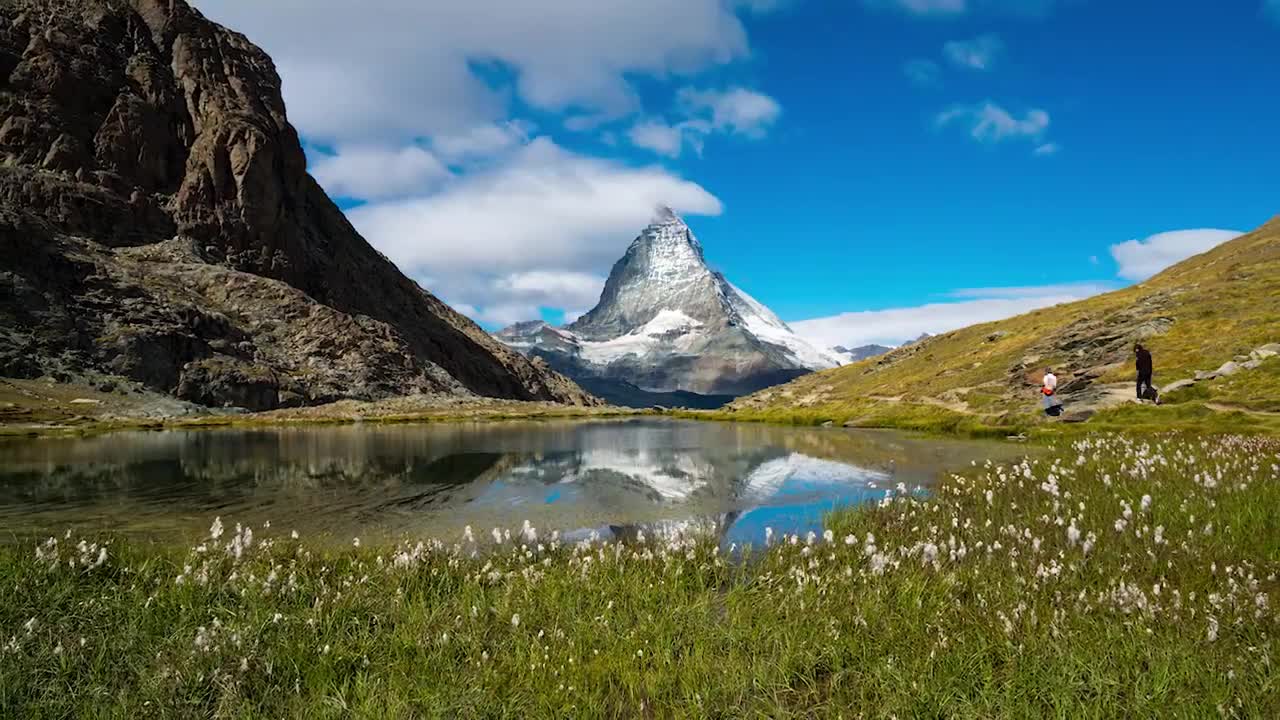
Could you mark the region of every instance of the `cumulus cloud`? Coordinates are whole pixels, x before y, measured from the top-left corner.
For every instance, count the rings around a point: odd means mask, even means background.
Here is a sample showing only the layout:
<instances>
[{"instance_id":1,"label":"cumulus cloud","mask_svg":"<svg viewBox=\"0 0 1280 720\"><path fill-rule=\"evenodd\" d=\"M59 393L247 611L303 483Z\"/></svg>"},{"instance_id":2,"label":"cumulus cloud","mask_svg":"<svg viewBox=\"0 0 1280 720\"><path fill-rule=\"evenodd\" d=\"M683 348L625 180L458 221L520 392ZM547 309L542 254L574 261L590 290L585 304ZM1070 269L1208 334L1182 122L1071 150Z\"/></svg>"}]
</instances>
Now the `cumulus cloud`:
<instances>
[{"instance_id":1,"label":"cumulus cloud","mask_svg":"<svg viewBox=\"0 0 1280 720\"><path fill-rule=\"evenodd\" d=\"M1034 310L1081 299L1105 290L1104 286L1080 284L1036 287L975 289L956 291L955 297L974 297L974 299L871 311L849 312L833 316L788 323L798 334L823 347L843 346L854 347L869 344L897 345L915 338L924 333L937 334L976 324L1003 319Z\"/></svg>"},{"instance_id":2,"label":"cumulus cloud","mask_svg":"<svg viewBox=\"0 0 1280 720\"><path fill-rule=\"evenodd\" d=\"M791 0L470 0L466 2L295 0L192 0L206 15L243 33L271 54L281 75L290 117L308 143L313 173L331 194L366 200L349 218L380 251L459 309L488 322L504 322L548 306L576 313L594 304L600 278L661 202L691 214L721 212L719 201L704 188L659 167L642 167L568 152L519 118L530 117L572 132L599 132L599 142L614 147L643 111L635 84L655 80L681 90L668 114L642 121L629 135L633 142L669 157L690 146L699 152L706 137L718 133L760 138L781 112L773 98L745 88L705 89L701 75L749 57L750 48L740 16L775 11Z\"/></svg>"},{"instance_id":3,"label":"cumulus cloud","mask_svg":"<svg viewBox=\"0 0 1280 720\"><path fill-rule=\"evenodd\" d=\"M740 134L752 138L761 138L782 112L779 103L769 96L746 88L735 87L725 90L703 90L692 88L684 88L678 93L677 102L691 118L706 118L712 129Z\"/></svg>"},{"instance_id":4,"label":"cumulus cloud","mask_svg":"<svg viewBox=\"0 0 1280 720\"><path fill-rule=\"evenodd\" d=\"M617 117L636 110L637 96L629 76L684 76L745 57L749 50L746 33L736 11L765 11L777 3L759 0L736 5L719 0L650 0L640 3L617 0L471 0L467 2L403 2L399 0L370 0L359 3L335 0L273 0L267 3L238 0L194 0L209 17L240 30L271 53L280 70L292 120L311 138L320 142L395 141L463 130L507 117L512 92L537 109L559 111L573 108Z\"/></svg>"},{"instance_id":5,"label":"cumulus cloud","mask_svg":"<svg viewBox=\"0 0 1280 720\"><path fill-rule=\"evenodd\" d=\"M515 121L476 125L460 132L438 135L432 138L431 143L433 149L442 157L452 162L460 162L471 159L492 157L518 146L527 141L533 128L527 123Z\"/></svg>"},{"instance_id":6,"label":"cumulus cloud","mask_svg":"<svg viewBox=\"0 0 1280 720\"><path fill-rule=\"evenodd\" d=\"M717 215L722 209L719 199L700 186L659 167L637 167L575 154L540 136L519 147L503 163L455 178L434 194L366 204L347 213L358 230L393 262L451 303L477 308L477 318L489 321L519 312L527 313L541 307L575 309L594 305L607 270L650 219L655 206L665 204L688 215Z\"/></svg>"},{"instance_id":7,"label":"cumulus cloud","mask_svg":"<svg viewBox=\"0 0 1280 720\"><path fill-rule=\"evenodd\" d=\"M983 143L995 143L1017 139L1036 141L1039 147L1044 146L1040 142L1049 127L1051 116L1043 109L1030 109L1021 118L993 102L988 101L977 105L957 105L939 114L934 121L939 128L958 124L967 129L972 138Z\"/></svg>"},{"instance_id":8,"label":"cumulus cloud","mask_svg":"<svg viewBox=\"0 0 1280 720\"><path fill-rule=\"evenodd\" d=\"M935 87L941 84L941 69L937 62L926 59L913 59L904 64L903 71L907 78L914 84L921 87Z\"/></svg>"},{"instance_id":9,"label":"cumulus cloud","mask_svg":"<svg viewBox=\"0 0 1280 720\"><path fill-rule=\"evenodd\" d=\"M685 140L685 132L681 127L668 125L665 121L649 119L638 123L629 130L628 135L630 142L634 145L668 157L677 157L681 154Z\"/></svg>"},{"instance_id":10,"label":"cumulus cloud","mask_svg":"<svg viewBox=\"0 0 1280 720\"><path fill-rule=\"evenodd\" d=\"M407 146L400 149L356 146L339 148L336 154L329 155L312 152L309 171L331 196L367 199L379 199L417 193L433 187L452 176L445 165L431 153L417 146Z\"/></svg>"},{"instance_id":11,"label":"cumulus cloud","mask_svg":"<svg viewBox=\"0 0 1280 720\"><path fill-rule=\"evenodd\" d=\"M496 327L539 318L544 308L588 308L597 303L605 281L604 276L588 273L553 270L533 270L500 275L470 274L441 282L435 280L431 283L448 303L465 314L483 323ZM580 315L582 310L569 311Z\"/></svg>"},{"instance_id":12,"label":"cumulus cloud","mask_svg":"<svg viewBox=\"0 0 1280 720\"><path fill-rule=\"evenodd\" d=\"M1110 252L1118 266L1118 275L1129 280L1138 281L1144 280L1183 260L1211 249L1222 243L1240 236L1241 232L1232 230L1210 229L1194 229L1157 234L1142 240L1131 240L1111 246Z\"/></svg>"},{"instance_id":13,"label":"cumulus cloud","mask_svg":"<svg viewBox=\"0 0 1280 720\"><path fill-rule=\"evenodd\" d=\"M687 143L700 155L707 138L714 133L734 134L754 140L762 139L781 113L781 108L777 101L765 94L739 87L722 90L705 90L687 87L677 93L675 114L681 119L673 123L659 118L644 119L632 126L627 135L633 145L669 157L678 157Z\"/></svg>"},{"instance_id":14,"label":"cumulus cloud","mask_svg":"<svg viewBox=\"0 0 1280 720\"><path fill-rule=\"evenodd\" d=\"M994 34L984 34L969 40L946 42L943 47L943 55L956 67L969 70L986 71L993 69L1004 51L1004 44L1000 37Z\"/></svg>"}]
</instances>

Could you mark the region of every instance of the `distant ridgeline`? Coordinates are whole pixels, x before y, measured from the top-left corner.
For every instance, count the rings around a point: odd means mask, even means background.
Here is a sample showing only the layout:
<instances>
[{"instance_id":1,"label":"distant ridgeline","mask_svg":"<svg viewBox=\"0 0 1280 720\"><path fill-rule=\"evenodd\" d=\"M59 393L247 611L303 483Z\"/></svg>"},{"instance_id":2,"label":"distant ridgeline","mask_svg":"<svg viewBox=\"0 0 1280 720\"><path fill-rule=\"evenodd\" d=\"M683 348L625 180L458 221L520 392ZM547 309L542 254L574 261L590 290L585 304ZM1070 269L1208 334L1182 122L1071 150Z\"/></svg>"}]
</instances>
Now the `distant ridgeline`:
<instances>
[{"instance_id":1,"label":"distant ridgeline","mask_svg":"<svg viewBox=\"0 0 1280 720\"><path fill-rule=\"evenodd\" d=\"M539 321L518 323L495 334L500 340L528 355L544 359L552 368L572 378L589 391L616 404L631 406L663 405L702 408L719 407L732 398L790 380L813 371L836 367L847 361L840 353L815 347L798 336L771 311L708 267L700 244L684 222L668 208L661 208L650 225L636 238L612 270L597 306L563 329Z\"/></svg>"}]
</instances>

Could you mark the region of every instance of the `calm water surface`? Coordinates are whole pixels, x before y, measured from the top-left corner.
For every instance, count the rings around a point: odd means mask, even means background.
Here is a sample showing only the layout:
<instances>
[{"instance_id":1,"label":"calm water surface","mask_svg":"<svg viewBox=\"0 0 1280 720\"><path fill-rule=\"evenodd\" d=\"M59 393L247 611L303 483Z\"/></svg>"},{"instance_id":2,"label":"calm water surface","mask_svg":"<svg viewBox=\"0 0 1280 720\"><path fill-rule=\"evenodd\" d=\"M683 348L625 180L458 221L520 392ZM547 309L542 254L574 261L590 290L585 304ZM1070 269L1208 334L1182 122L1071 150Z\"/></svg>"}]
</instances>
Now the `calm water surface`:
<instances>
[{"instance_id":1,"label":"calm water surface","mask_svg":"<svg viewBox=\"0 0 1280 720\"><path fill-rule=\"evenodd\" d=\"M820 529L822 515L833 508L876 500L899 484L929 488L945 473L988 458L1010 458L1022 449L1007 443L924 439L886 432L774 427L645 419L623 421L330 427L118 433L94 438L0 439L0 542L66 530L108 531L161 538L193 538L206 531L213 517L259 526L270 520L273 528L341 542L419 537L455 538L470 524L479 536L493 526L518 529L526 519L541 530L621 536L641 530L697 526L712 528L727 542L760 544L766 525L781 533Z\"/></svg>"}]
</instances>

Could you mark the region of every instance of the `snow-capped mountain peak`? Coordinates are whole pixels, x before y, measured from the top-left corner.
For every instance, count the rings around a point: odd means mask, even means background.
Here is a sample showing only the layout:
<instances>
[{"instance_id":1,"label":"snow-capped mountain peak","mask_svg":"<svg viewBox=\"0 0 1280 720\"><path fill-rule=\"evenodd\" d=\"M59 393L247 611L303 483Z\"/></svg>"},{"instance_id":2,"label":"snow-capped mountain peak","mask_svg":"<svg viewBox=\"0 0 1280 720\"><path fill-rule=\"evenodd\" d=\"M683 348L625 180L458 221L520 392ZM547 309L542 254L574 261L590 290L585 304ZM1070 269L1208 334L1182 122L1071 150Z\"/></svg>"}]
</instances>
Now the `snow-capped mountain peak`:
<instances>
[{"instance_id":1,"label":"snow-capped mountain peak","mask_svg":"<svg viewBox=\"0 0 1280 720\"><path fill-rule=\"evenodd\" d=\"M807 372L842 365L842 358L834 352L816 347L796 335L777 315L708 266L700 243L685 222L672 209L660 206L649 225L635 239L611 271L597 306L562 330L523 322L501 332L497 336L523 352L543 356L558 369L580 379L588 376L598 388L602 379L614 378L642 391L737 395L789 380Z\"/></svg>"}]
</instances>

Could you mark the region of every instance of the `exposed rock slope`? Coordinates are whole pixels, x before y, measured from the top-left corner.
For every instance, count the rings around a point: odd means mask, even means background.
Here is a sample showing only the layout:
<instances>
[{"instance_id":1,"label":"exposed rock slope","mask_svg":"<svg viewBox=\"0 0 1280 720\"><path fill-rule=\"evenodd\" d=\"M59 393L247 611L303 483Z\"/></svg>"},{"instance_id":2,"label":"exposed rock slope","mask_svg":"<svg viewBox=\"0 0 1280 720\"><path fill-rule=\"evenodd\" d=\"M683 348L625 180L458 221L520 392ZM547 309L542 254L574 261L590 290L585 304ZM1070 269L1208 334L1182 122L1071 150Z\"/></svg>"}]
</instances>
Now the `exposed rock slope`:
<instances>
[{"instance_id":1,"label":"exposed rock slope","mask_svg":"<svg viewBox=\"0 0 1280 720\"><path fill-rule=\"evenodd\" d=\"M615 402L629 404L676 403L689 406L720 405L727 398L774 385L818 369L832 368L843 362L836 353L816 348L793 333L775 314L707 266L701 246L685 223L672 210L664 207L613 267L597 306L570 325L559 329L543 323L519 323L500 332L497 337L523 352L546 359L554 367ZM652 394L688 393L692 396L655 398Z\"/></svg>"},{"instance_id":2,"label":"exposed rock slope","mask_svg":"<svg viewBox=\"0 0 1280 720\"><path fill-rule=\"evenodd\" d=\"M280 80L269 57L241 35L208 21L181 0L0 0L0 376L99 379L119 377L196 402L258 409L412 393L485 396L580 403L596 402L569 380L511 351L412 282L360 237L312 178L281 99Z\"/></svg>"}]
</instances>

